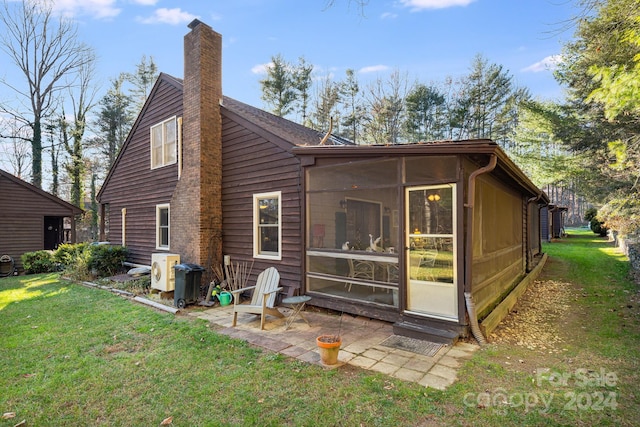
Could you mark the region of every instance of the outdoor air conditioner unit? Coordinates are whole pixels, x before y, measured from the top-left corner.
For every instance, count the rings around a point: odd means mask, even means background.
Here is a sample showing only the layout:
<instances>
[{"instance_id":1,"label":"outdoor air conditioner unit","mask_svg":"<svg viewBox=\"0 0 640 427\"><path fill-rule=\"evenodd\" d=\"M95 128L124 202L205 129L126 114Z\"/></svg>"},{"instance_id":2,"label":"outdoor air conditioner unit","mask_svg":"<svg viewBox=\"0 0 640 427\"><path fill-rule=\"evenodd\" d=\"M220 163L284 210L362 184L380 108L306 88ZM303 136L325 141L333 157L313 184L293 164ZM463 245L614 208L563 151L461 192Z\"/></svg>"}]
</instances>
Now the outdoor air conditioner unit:
<instances>
[{"instance_id":1,"label":"outdoor air conditioner unit","mask_svg":"<svg viewBox=\"0 0 640 427\"><path fill-rule=\"evenodd\" d=\"M158 253L153 253L152 256L151 281L151 288L166 292L167 291L173 291L175 288L175 271L173 266L180 263L180 254Z\"/></svg>"}]
</instances>

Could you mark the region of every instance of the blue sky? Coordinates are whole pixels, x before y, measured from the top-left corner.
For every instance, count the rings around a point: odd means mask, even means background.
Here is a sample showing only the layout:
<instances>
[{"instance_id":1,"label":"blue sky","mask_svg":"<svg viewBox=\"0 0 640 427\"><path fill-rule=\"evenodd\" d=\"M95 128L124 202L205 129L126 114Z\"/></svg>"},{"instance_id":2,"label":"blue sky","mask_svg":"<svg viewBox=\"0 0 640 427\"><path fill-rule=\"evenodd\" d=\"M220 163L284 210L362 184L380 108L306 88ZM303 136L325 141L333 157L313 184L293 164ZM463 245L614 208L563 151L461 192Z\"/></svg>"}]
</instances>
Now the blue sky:
<instances>
[{"instance_id":1,"label":"blue sky","mask_svg":"<svg viewBox=\"0 0 640 427\"><path fill-rule=\"evenodd\" d=\"M334 0L333 7L327 7L327 0L55 0L56 10L78 21L80 39L95 48L98 58L98 75L106 90L109 80L123 71L132 71L143 55L152 56L159 70L181 78L183 74L183 36L189 31L187 25L195 17L208 24L223 36L223 90L226 95L258 107L265 107L259 95L261 74L273 55L280 54L288 61L296 62L301 55L315 67L316 79L330 74L337 80L343 79L346 68L356 69L361 85L378 77L384 78L395 69L407 74L410 81L418 80L423 83L440 82L447 76L458 77L468 73L473 56L480 53L491 63L500 64L513 75L516 84L529 88L533 95L545 99L561 99L562 93L545 64L561 52L561 46L572 36L571 31L559 31L567 20L577 13L573 0L370 0L361 13L355 0Z\"/></svg>"}]
</instances>

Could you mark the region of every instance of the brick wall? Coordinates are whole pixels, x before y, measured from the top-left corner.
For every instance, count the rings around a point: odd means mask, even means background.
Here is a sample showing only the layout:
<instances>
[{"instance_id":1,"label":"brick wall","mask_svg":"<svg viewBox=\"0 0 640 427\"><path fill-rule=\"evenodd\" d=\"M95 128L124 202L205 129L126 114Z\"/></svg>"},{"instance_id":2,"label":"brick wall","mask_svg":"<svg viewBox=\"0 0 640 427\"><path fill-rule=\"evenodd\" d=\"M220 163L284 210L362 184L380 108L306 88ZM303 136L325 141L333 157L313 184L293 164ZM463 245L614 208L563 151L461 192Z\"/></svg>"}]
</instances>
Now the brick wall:
<instances>
[{"instance_id":1,"label":"brick wall","mask_svg":"<svg viewBox=\"0 0 640 427\"><path fill-rule=\"evenodd\" d=\"M200 264L207 269L205 277L210 277L211 266L221 263L221 232L222 222L221 201L221 162L222 154L220 101L222 97L221 74L221 52L222 46L221 35L215 32L207 25L196 20L189 25L191 31L185 36L184 43L185 66L184 66L182 144L182 172L171 202L171 251L181 254L181 261Z\"/></svg>"}]
</instances>

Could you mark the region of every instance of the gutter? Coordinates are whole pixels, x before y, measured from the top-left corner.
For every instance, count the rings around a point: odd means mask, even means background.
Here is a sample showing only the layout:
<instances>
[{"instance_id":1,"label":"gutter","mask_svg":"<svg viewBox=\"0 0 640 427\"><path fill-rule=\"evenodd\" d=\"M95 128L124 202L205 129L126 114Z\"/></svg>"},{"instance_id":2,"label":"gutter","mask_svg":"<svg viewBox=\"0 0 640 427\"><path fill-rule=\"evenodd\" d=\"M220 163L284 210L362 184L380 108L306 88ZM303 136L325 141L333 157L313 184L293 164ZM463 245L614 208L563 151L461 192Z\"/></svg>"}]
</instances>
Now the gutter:
<instances>
[{"instance_id":1,"label":"gutter","mask_svg":"<svg viewBox=\"0 0 640 427\"><path fill-rule=\"evenodd\" d=\"M476 179L479 175L493 171L497 164L497 156L494 152L490 158L489 163L485 166L476 170L470 174L468 181L467 194L467 203L463 204L467 211L467 226L465 254L465 270L464 293L471 329L474 336L481 346L487 343L479 327L475 310L475 305L472 298L472 288L471 290L472 274L473 244L474 227L473 218L475 199L475 187Z\"/></svg>"}]
</instances>

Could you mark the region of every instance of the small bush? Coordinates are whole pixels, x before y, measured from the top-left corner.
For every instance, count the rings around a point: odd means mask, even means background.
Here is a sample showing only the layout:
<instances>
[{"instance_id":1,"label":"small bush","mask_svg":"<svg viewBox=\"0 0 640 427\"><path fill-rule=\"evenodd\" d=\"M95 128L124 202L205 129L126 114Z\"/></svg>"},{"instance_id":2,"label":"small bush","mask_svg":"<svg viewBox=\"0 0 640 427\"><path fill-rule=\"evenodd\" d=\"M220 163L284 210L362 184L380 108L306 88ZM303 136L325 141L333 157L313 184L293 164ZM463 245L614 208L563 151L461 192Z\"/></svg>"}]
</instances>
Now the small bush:
<instances>
[{"instance_id":1,"label":"small bush","mask_svg":"<svg viewBox=\"0 0 640 427\"><path fill-rule=\"evenodd\" d=\"M591 208L586 211L584 218L585 220L589 221L590 225L590 229L596 234L600 235L602 237L606 236L608 229L604 226L604 222L598 218L598 210L594 208Z\"/></svg>"},{"instance_id":2,"label":"small bush","mask_svg":"<svg viewBox=\"0 0 640 427\"><path fill-rule=\"evenodd\" d=\"M128 249L125 247L117 245L89 245L88 249L90 253L87 263L90 271L99 277L110 276L115 274L122 268L122 264L126 259L128 255Z\"/></svg>"},{"instance_id":3,"label":"small bush","mask_svg":"<svg viewBox=\"0 0 640 427\"><path fill-rule=\"evenodd\" d=\"M27 274L33 274L53 272L60 270L60 264L55 261L53 255L53 251L41 250L39 251L23 253L21 259L23 268Z\"/></svg>"},{"instance_id":4,"label":"small bush","mask_svg":"<svg viewBox=\"0 0 640 427\"><path fill-rule=\"evenodd\" d=\"M77 280L90 280L96 277L102 277L114 275L122 268L122 264L126 259L128 255L128 251L126 247L115 245L94 245L87 243L79 243L77 244L61 244L55 252L53 257L58 263L64 267L68 276Z\"/></svg>"},{"instance_id":5,"label":"small bush","mask_svg":"<svg viewBox=\"0 0 640 427\"><path fill-rule=\"evenodd\" d=\"M90 247L87 244L83 249L75 253L75 259L69 264L65 270L65 274L66 274L71 278L77 280L92 280L93 276L91 273L89 266L89 262L91 255Z\"/></svg>"},{"instance_id":6,"label":"small bush","mask_svg":"<svg viewBox=\"0 0 640 427\"><path fill-rule=\"evenodd\" d=\"M88 247L88 243L78 243L76 244L60 244L55 251L53 255L54 260L66 267L74 266L79 258L81 253Z\"/></svg>"}]
</instances>

